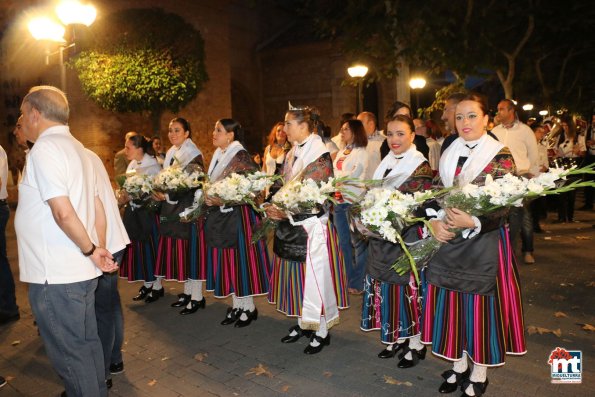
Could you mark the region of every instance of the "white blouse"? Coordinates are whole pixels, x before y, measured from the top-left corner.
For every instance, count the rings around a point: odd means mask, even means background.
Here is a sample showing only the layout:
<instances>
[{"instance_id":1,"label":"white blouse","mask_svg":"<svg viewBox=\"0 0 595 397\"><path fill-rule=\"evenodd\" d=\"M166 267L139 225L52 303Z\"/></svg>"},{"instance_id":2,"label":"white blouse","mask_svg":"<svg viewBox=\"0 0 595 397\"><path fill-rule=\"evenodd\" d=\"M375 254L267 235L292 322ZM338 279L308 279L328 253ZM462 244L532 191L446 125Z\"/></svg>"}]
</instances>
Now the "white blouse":
<instances>
[{"instance_id":1,"label":"white blouse","mask_svg":"<svg viewBox=\"0 0 595 397\"><path fill-rule=\"evenodd\" d=\"M339 151L333 163L334 175L336 178L345 177L357 178L363 180L366 175L368 167L368 154L365 147L355 147L349 153L349 149L344 148ZM356 184L347 186L347 190L357 196L364 192L364 187ZM344 196L344 200L351 202L355 200L353 197ZM344 154L347 150L348 154Z\"/></svg>"}]
</instances>

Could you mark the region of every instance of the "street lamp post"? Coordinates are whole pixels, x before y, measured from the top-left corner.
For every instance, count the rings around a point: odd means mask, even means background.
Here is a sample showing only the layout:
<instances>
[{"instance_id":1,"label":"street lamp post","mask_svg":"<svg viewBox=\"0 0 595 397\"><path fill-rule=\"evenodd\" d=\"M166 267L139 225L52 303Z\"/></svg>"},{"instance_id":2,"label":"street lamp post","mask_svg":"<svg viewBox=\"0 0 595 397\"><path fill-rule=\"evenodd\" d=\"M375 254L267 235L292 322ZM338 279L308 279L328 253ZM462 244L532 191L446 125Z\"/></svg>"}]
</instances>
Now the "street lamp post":
<instances>
[{"instance_id":1,"label":"street lamp post","mask_svg":"<svg viewBox=\"0 0 595 397\"><path fill-rule=\"evenodd\" d=\"M32 19L28 25L29 31L36 40L43 40L57 42L59 46L58 50L53 52L46 51L46 65L49 65L50 57L54 55L58 55L58 62L60 70L60 88L66 93L66 66L64 62L64 52L69 49L75 47L74 36L72 37L72 41L68 42L63 38L66 30L65 26L76 24L81 24L89 26L93 23L96 17L96 8L89 4L83 4L76 0L64 0L56 6L56 13L63 24L58 23L47 17L43 17Z\"/></svg>"},{"instance_id":2,"label":"street lamp post","mask_svg":"<svg viewBox=\"0 0 595 397\"><path fill-rule=\"evenodd\" d=\"M409 84L411 89L415 91L416 97L416 115L420 106L419 103L419 91L424 88L426 84L426 80L424 78L420 77L413 77L415 78L410 79Z\"/></svg>"},{"instance_id":3,"label":"street lamp post","mask_svg":"<svg viewBox=\"0 0 595 397\"><path fill-rule=\"evenodd\" d=\"M368 71L368 67L364 65L353 65L347 69L349 75L353 78L357 79L356 96L356 114L359 114L361 109L361 91L362 89L361 84Z\"/></svg>"}]
</instances>

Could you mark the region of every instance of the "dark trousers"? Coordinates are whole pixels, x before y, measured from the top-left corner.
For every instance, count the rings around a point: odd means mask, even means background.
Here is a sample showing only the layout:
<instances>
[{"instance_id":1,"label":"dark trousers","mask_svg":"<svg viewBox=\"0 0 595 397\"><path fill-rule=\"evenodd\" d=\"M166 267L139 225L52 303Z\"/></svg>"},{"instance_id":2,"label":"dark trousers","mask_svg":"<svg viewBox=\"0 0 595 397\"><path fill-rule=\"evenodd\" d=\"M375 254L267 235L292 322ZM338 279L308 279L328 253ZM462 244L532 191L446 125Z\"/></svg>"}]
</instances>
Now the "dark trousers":
<instances>
[{"instance_id":1,"label":"dark trousers","mask_svg":"<svg viewBox=\"0 0 595 397\"><path fill-rule=\"evenodd\" d=\"M593 208L593 203L594 191L595 189L592 187L585 187L584 193L585 197L585 207L589 208ZM595 163L595 155L587 154L584 165L585 166ZM595 175L591 174L585 174L583 179L592 181L595 180Z\"/></svg>"},{"instance_id":2,"label":"dark trousers","mask_svg":"<svg viewBox=\"0 0 595 397\"><path fill-rule=\"evenodd\" d=\"M528 252L532 253L534 251L533 242L534 237L533 233L533 221L532 216L527 203L522 207L512 207L509 214L509 226L511 242L512 247L514 248L519 234L521 235L522 247L522 252Z\"/></svg>"},{"instance_id":3,"label":"dark trousers","mask_svg":"<svg viewBox=\"0 0 595 397\"><path fill-rule=\"evenodd\" d=\"M110 364L116 364L122 362L122 356L121 349L123 341L123 318L120 297L117 286L118 276L118 271L110 274L104 273L98 280L98 284L95 293L95 311L99 338L101 342L103 351L105 374L105 379L111 379L111 375L109 369ZM114 255L114 260L119 264L121 261L124 250Z\"/></svg>"},{"instance_id":4,"label":"dark trousers","mask_svg":"<svg viewBox=\"0 0 595 397\"><path fill-rule=\"evenodd\" d=\"M564 222L572 222L574 217L574 211L576 191L574 190L567 192L558 194L558 220Z\"/></svg>"},{"instance_id":5,"label":"dark trousers","mask_svg":"<svg viewBox=\"0 0 595 397\"><path fill-rule=\"evenodd\" d=\"M0 314L11 315L18 313L18 307L16 303L15 286L13 276L7 256L6 245L6 227L10 214L9 206L5 203L0 203Z\"/></svg>"}]
</instances>

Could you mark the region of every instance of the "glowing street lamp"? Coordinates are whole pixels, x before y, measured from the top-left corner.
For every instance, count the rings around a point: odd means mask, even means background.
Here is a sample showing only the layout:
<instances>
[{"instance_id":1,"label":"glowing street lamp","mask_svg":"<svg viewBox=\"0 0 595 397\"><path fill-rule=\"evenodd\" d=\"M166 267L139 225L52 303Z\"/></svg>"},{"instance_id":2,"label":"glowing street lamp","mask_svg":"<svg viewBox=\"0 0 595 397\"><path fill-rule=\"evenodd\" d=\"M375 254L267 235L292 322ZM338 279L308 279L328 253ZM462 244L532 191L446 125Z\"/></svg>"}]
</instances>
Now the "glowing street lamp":
<instances>
[{"instance_id":1,"label":"glowing street lamp","mask_svg":"<svg viewBox=\"0 0 595 397\"><path fill-rule=\"evenodd\" d=\"M522 109L525 111L529 111L533 110L534 106L534 105L529 103L524 105L523 104Z\"/></svg>"},{"instance_id":2,"label":"glowing street lamp","mask_svg":"<svg viewBox=\"0 0 595 397\"><path fill-rule=\"evenodd\" d=\"M350 77L357 79L356 96L356 114L360 114L361 104L361 84L364 78L368 72L368 67L360 64L356 64L348 68L347 71Z\"/></svg>"},{"instance_id":3,"label":"glowing street lamp","mask_svg":"<svg viewBox=\"0 0 595 397\"><path fill-rule=\"evenodd\" d=\"M409 84L410 88L415 92L416 96L416 110L419 109L419 91L423 89L426 85L426 80L422 77L415 77L410 79Z\"/></svg>"},{"instance_id":4,"label":"glowing street lamp","mask_svg":"<svg viewBox=\"0 0 595 397\"><path fill-rule=\"evenodd\" d=\"M64 25L58 23L47 17L41 17L33 19L28 23L28 28L33 37L37 40L46 40L60 43L57 51L51 53L48 51L46 55L46 65L49 65L49 58L53 55L59 55L61 89L66 93L66 67L64 61L64 51L75 46L74 40L68 44L64 37L66 26L76 24L82 24L89 27L94 21L96 17L96 9L90 4L83 4L76 0L64 0L56 6L56 14Z\"/></svg>"},{"instance_id":5,"label":"glowing street lamp","mask_svg":"<svg viewBox=\"0 0 595 397\"><path fill-rule=\"evenodd\" d=\"M539 115L543 116L547 116L549 114L548 110L541 110L540 112L539 110Z\"/></svg>"}]
</instances>

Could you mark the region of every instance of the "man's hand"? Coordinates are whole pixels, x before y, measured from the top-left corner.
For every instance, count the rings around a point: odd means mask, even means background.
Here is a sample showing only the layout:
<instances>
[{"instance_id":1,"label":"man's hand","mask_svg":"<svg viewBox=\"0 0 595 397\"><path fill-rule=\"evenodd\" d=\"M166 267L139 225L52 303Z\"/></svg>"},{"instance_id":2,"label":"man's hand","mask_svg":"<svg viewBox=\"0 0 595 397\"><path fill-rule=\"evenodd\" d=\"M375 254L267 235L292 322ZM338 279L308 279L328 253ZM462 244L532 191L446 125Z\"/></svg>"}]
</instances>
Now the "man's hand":
<instances>
[{"instance_id":1,"label":"man's hand","mask_svg":"<svg viewBox=\"0 0 595 397\"><path fill-rule=\"evenodd\" d=\"M118 269L118 265L113 261L113 257L111 253L104 248L98 247L97 246L90 258L96 266L103 272L108 273L112 273Z\"/></svg>"}]
</instances>

